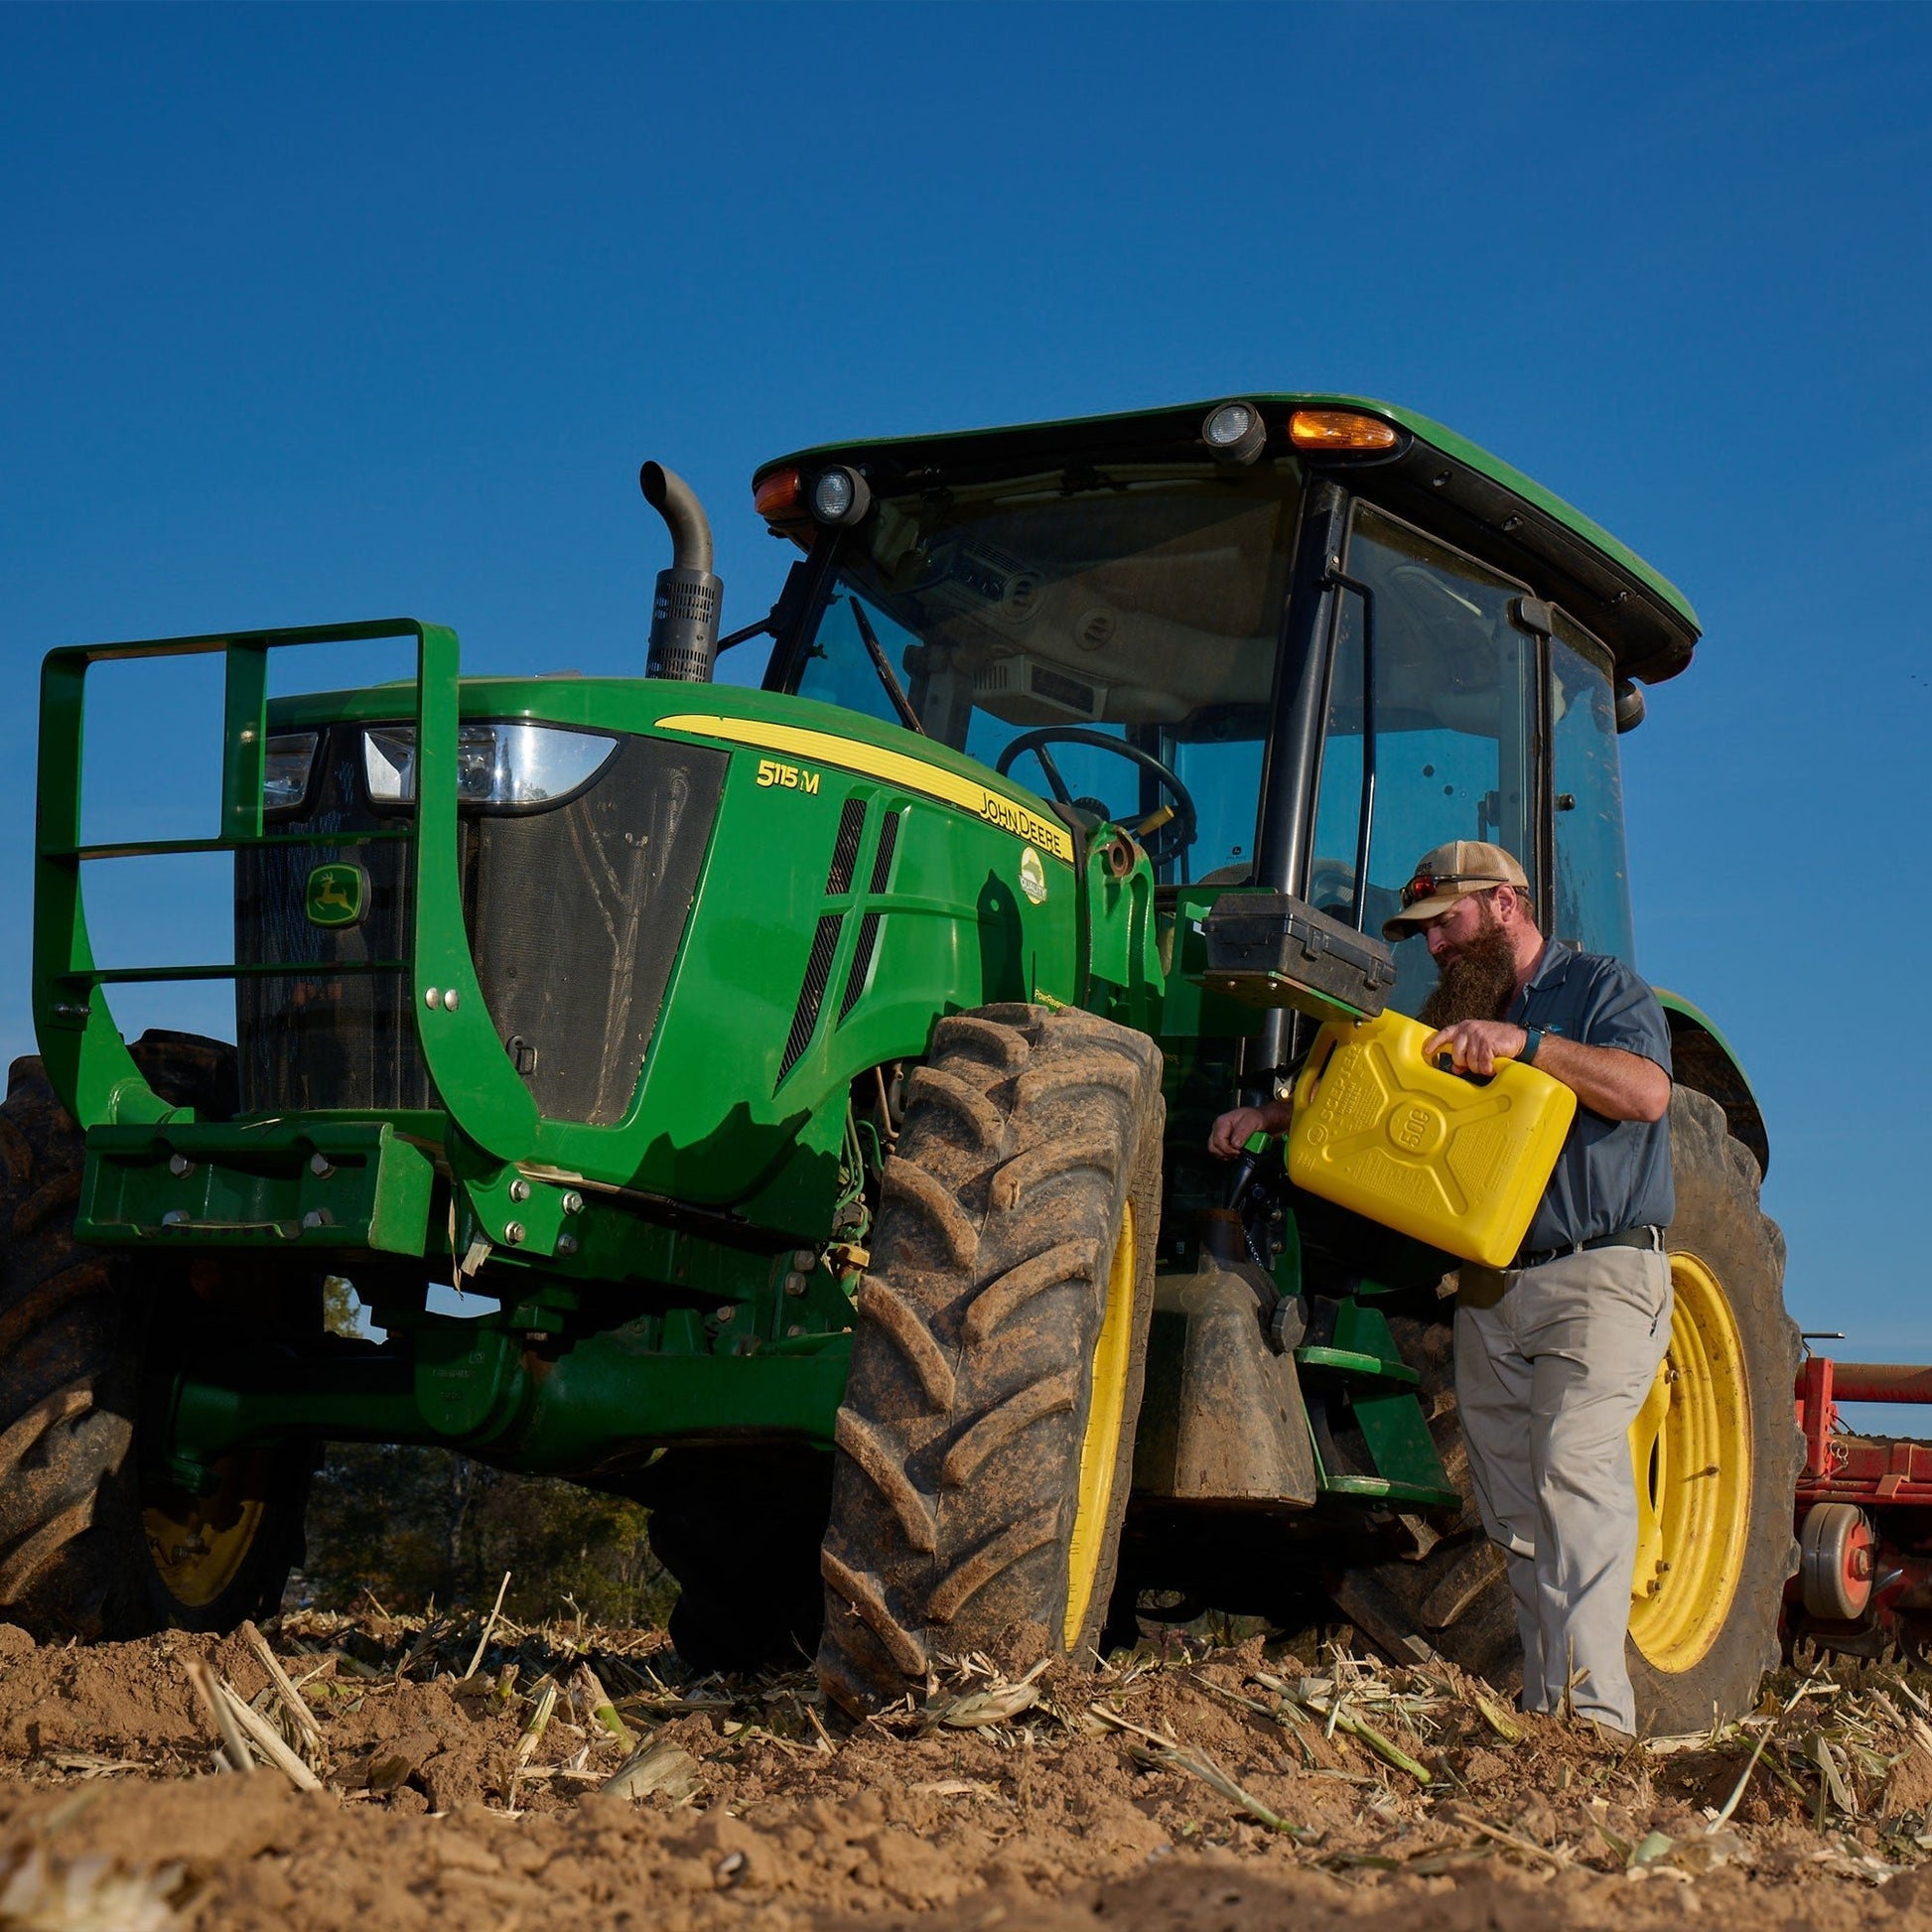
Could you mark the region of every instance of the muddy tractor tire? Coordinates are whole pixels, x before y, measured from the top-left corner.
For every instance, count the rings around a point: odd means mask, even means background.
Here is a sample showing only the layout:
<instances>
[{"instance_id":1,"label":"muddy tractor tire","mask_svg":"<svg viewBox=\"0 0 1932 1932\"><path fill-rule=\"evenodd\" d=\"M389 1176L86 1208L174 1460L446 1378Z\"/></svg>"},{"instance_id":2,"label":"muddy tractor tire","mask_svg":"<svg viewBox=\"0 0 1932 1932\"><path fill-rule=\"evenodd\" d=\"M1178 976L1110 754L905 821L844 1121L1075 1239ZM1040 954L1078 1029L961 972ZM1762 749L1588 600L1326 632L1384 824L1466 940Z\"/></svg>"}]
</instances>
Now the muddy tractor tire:
<instances>
[{"instance_id":1,"label":"muddy tractor tire","mask_svg":"<svg viewBox=\"0 0 1932 1932\"><path fill-rule=\"evenodd\" d=\"M1398 1663L1415 1664L1440 1653L1513 1697L1520 1688L1522 1659L1513 1598L1507 1587L1502 1553L1485 1535L1475 1500L1454 1393L1450 1301L1436 1320L1407 1314L1391 1317L1391 1329L1403 1359L1420 1374L1418 1395L1447 1477L1464 1500L1453 1519L1407 1525L1412 1539L1430 1545L1421 1557L1390 1555L1340 1568L1328 1577L1328 1592L1338 1610L1366 1640Z\"/></svg>"},{"instance_id":2,"label":"muddy tractor tire","mask_svg":"<svg viewBox=\"0 0 1932 1932\"><path fill-rule=\"evenodd\" d=\"M125 1639L171 1626L218 1631L275 1608L301 1548L302 1518L314 1458L305 1447L233 1454L216 1463L214 1492L201 1497L142 1471L138 1434L146 1364L158 1349L187 1360L200 1343L232 1342L237 1324L260 1324L268 1308L283 1321L320 1326L321 1276L263 1281L260 1269L79 1246L71 1233L83 1175L83 1140L34 1056L15 1061L0 1114L0 1615L44 1641ZM162 1097L209 1117L233 1111L233 1051L217 1041L149 1033L131 1050Z\"/></svg>"},{"instance_id":3,"label":"muddy tractor tire","mask_svg":"<svg viewBox=\"0 0 1932 1932\"><path fill-rule=\"evenodd\" d=\"M903 1127L887 1169L869 1272L857 1302L852 1365L838 1422L831 1515L821 1554L826 1609L818 1672L827 1697L854 1714L902 1697L946 1657L978 1651L1017 1671L1045 1656L1093 1659L1111 1594L1145 1365L1159 1210L1162 1136L1161 1055L1149 1037L1082 1013L1007 1004L945 1019L934 1028L929 1058L911 1078Z\"/></svg>"},{"instance_id":4,"label":"muddy tractor tire","mask_svg":"<svg viewBox=\"0 0 1932 1932\"><path fill-rule=\"evenodd\" d=\"M1729 1134L1717 1101L1680 1085L1673 1091L1670 1124L1677 1210L1669 1235L1675 1309L1669 1353L1630 1437L1640 1524L1628 1653L1640 1729L1650 1734L1689 1733L1742 1716L1756 1702L1763 1673L1779 1662L1779 1619L1785 1582L1797 1568L1792 1501L1804 1453L1791 1400L1801 1345L1782 1302L1784 1240L1759 1207L1760 1173L1752 1155ZM1436 1651L1502 1686L1520 1682L1521 1655L1501 1555L1481 1535L1471 1497L1454 1531L1417 1564L1390 1559L1350 1571L1334 1585L1338 1604L1378 1646L1405 1663ZM1425 1390L1435 1387L1435 1427L1450 1472L1467 1495L1466 1459L1451 1443L1453 1392L1440 1330L1426 1347Z\"/></svg>"},{"instance_id":5,"label":"muddy tractor tire","mask_svg":"<svg viewBox=\"0 0 1932 1932\"><path fill-rule=\"evenodd\" d=\"M1792 1504L1804 1453L1792 1397L1802 1344L1781 1300L1785 1250L1781 1231L1759 1208L1760 1170L1751 1154L1727 1133L1723 1109L1706 1095L1679 1086L1672 1097L1671 1130L1677 1212L1669 1233L1675 1308L1669 1356L1631 1437L1642 1534L1632 1599L1630 1664L1640 1725L1649 1733L1688 1733L1743 1715L1756 1702L1763 1674L1779 1663L1779 1619L1785 1583L1798 1566Z\"/></svg>"}]
</instances>

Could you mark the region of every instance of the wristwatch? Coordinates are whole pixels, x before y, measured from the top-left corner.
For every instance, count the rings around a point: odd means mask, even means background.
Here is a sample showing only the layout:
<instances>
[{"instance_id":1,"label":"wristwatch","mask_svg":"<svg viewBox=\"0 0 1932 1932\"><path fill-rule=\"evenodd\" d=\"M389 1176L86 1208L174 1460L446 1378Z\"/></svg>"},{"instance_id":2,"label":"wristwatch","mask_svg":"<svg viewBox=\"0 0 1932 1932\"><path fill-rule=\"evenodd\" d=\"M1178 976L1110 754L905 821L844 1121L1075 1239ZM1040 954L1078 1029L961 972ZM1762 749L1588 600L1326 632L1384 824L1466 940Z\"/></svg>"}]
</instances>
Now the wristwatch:
<instances>
[{"instance_id":1,"label":"wristwatch","mask_svg":"<svg viewBox=\"0 0 1932 1932\"><path fill-rule=\"evenodd\" d=\"M1544 1029L1533 1028L1525 1028L1526 1036L1524 1046L1517 1056L1519 1063L1526 1064L1533 1064L1544 1037Z\"/></svg>"}]
</instances>

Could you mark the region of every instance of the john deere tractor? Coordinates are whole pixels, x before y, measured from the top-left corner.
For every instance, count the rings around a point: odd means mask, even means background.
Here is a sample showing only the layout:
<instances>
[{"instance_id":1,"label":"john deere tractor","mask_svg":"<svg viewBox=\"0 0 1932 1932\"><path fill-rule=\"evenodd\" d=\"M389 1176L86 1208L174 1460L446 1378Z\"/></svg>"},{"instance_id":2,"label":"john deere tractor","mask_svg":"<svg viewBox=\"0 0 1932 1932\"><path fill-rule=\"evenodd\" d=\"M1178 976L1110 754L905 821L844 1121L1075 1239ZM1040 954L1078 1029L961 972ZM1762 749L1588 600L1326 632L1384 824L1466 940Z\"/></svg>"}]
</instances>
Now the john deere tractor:
<instances>
[{"instance_id":1,"label":"john deere tractor","mask_svg":"<svg viewBox=\"0 0 1932 1932\"><path fill-rule=\"evenodd\" d=\"M1203 1147L1219 1110L1285 1089L1323 1019L1415 1010L1433 978L1425 947L1376 938L1417 854L1453 837L1501 842L1526 866L1548 931L1631 956L1617 738L1692 655L1698 622L1673 586L1564 501L1431 420L1377 402L1293 394L810 451L757 473L756 511L799 555L770 616L720 642L708 522L681 483L649 464L642 484L672 532L643 677L462 677L451 630L399 621L59 649L45 663L34 982L41 1058L18 1063L0 1127L9 1234L0 1309L0 1613L48 1638L223 1625L274 1605L299 1547L306 1484L324 1442L420 1443L640 1498L681 1592L672 1635L697 1668L816 1654L826 1693L849 1710L899 1697L950 1654L1078 1657L1211 1607L1288 1624L1341 1616L1400 1659L1442 1654L1507 1679L1515 1641L1499 1558L1476 1527L1456 1439L1443 1253L1293 1190L1275 1155L1224 1168ZM1794 1333L1780 1307L1781 1241L1756 1204L1768 1147L1749 1086L1714 1025L1673 998L1676 1329L1631 1447L1643 1521L1630 1637L1645 1723L1681 1730L1752 1700L1792 1558ZM107 660L188 653L225 659L220 821L198 841L83 844L78 780L89 672ZM85 890L105 867L169 853L234 855L233 957L192 967L95 963ZM124 1044L109 1002L123 980L234 980L234 1044L155 1032ZM388 637L414 648L414 682L270 700L269 660L320 642ZM325 1277L350 1280L382 1339L323 1332ZM716 658L767 637L761 685L714 682Z\"/></svg>"}]
</instances>

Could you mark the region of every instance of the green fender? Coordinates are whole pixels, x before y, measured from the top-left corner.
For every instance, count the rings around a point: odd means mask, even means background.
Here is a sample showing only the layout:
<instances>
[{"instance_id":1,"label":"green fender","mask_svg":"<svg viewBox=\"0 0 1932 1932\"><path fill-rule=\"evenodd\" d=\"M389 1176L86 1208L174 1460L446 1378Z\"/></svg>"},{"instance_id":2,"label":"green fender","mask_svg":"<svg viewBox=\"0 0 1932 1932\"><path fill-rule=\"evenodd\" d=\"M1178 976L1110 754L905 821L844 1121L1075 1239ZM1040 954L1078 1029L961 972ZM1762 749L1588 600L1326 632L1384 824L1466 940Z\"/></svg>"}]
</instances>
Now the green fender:
<instances>
[{"instance_id":1,"label":"green fender","mask_svg":"<svg viewBox=\"0 0 1932 1932\"><path fill-rule=\"evenodd\" d=\"M1659 989L1658 997L1670 1029L1674 1074L1678 1082L1708 1095L1724 1109L1730 1135L1754 1155L1762 1174L1768 1173L1769 1155L1768 1137L1757 1097L1726 1037L1705 1012L1681 996Z\"/></svg>"}]
</instances>

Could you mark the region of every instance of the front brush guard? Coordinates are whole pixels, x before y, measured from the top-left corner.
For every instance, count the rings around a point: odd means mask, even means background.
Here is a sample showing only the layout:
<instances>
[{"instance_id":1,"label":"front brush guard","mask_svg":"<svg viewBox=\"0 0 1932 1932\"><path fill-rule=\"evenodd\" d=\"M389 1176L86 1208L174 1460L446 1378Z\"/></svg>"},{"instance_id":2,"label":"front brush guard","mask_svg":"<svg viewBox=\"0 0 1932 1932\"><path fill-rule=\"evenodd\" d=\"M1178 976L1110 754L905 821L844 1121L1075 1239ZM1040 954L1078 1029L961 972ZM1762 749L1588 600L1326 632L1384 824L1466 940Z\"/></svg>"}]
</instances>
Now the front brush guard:
<instances>
[{"instance_id":1,"label":"front brush guard","mask_svg":"<svg viewBox=\"0 0 1932 1932\"><path fill-rule=\"evenodd\" d=\"M406 974L425 1063L444 1107L464 1136L503 1163L532 1158L541 1128L534 1100L502 1050L485 1006L464 926L458 855L459 644L453 630L403 618L365 622L69 647L50 652L43 669L34 951L34 1011L43 1059L56 1091L83 1130L190 1119L155 1093L127 1050L103 993L109 984L391 970ZM221 853L274 844L340 847L398 839L413 842L414 910L406 959L332 967L286 962L100 968L94 964L85 917L82 871L87 862L108 858ZM268 652L299 645L403 638L416 640L417 802L413 822L373 832L280 833L263 830ZM85 673L98 661L217 653L226 657L220 824L215 838L84 845L79 836Z\"/></svg>"}]
</instances>

